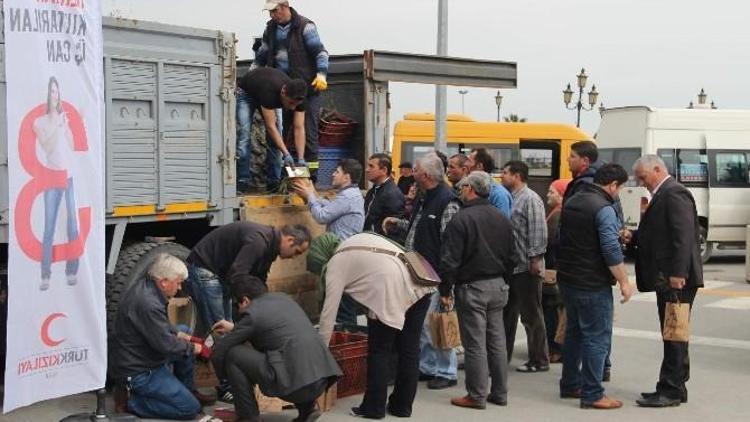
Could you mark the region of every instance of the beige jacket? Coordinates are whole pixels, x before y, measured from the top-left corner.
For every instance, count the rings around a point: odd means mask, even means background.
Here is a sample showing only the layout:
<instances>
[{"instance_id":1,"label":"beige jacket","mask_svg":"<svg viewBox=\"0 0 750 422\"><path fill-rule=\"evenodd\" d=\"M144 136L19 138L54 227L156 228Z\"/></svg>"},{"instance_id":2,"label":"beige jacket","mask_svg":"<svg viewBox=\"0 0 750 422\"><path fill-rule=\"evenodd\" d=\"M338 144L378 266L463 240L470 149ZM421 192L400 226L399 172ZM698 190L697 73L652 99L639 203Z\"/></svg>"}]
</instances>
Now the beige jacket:
<instances>
[{"instance_id":1,"label":"beige jacket","mask_svg":"<svg viewBox=\"0 0 750 422\"><path fill-rule=\"evenodd\" d=\"M320 319L319 333L325 344L329 343L342 295L346 293L369 310L368 317L377 319L384 324L399 330L403 328L406 311L423 296L434 292L437 288L420 286L412 282L410 273L405 264L397 257L377 252L352 250L335 254L328 263L325 277L326 281L326 295ZM383 237L369 233L362 233L353 236L340 244L337 251L350 246L364 246L396 251L404 250Z\"/></svg>"}]
</instances>

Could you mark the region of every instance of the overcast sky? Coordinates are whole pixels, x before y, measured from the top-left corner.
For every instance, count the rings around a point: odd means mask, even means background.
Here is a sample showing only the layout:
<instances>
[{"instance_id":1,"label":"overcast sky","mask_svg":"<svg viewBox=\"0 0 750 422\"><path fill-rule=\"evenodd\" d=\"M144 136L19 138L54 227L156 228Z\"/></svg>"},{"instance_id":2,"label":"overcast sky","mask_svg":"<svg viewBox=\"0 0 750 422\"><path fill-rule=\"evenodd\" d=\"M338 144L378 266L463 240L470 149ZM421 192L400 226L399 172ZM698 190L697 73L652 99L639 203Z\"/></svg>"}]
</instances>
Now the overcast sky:
<instances>
[{"instance_id":1,"label":"overcast sky","mask_svg":"<svg viewBox=\"0 0 750 422\"><path fill-rule=\"evenodd\" d=\"M703 87L719 108L748 108L750 101L750 26L746 22L750 6L740 0L529 0L476 2L449 0L449 27L448 54L453 56L518 62L518 89L503 91L502 114L516 113L533 121L575 122L575 112L563 109L562 92L568 82L575 86L575 75L584 67L598 90L605 106L648 105L659 107L685 107ZM315 22L330 54L360 53L367 48L434 55L436 50L437 0L290 0L290 5ZM251 38L262 33L269 14L262 11L264 0L103 0L103 13L175 24L233 31L239 38L240 58L251 58ZM409 84L392 84L392 122L400 119L407 111L434 111L434 87ZM481 121L496 119L495 90L468 88L465 104L466 113ZM460 87L448 87L448 112L461 112ZM599 124L598 112L583 113L582 127L591 134Z\"/></svg>"}]
</instances>

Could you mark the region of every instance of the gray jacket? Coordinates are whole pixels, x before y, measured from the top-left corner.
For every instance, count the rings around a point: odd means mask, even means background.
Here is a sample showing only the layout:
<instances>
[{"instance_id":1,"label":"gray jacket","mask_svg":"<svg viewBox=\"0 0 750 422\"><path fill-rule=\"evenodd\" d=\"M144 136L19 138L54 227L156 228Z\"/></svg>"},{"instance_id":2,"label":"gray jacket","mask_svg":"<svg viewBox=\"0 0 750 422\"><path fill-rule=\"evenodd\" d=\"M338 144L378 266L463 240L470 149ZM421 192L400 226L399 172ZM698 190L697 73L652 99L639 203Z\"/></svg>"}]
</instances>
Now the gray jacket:
<instances>
[{"instance_id":1,"label":"gray jacket","mask_svg":"<svg viewBox=\"0 0 750 422\"><path fill-rule=\"evenodd\" d=\"M248 310L236 324L234 330L217 342L212 359L218 378L222 379L226 378L226 358L229 350L249 341L254 349L266 355L266 360L275 379L261 381L260 388L263 393L272 397L282 397L321 379L328 378L331 385L343 373L328 349L323 343L303 310L285 293L268 293L252 301Z\"/></svg>"}]
</instances>

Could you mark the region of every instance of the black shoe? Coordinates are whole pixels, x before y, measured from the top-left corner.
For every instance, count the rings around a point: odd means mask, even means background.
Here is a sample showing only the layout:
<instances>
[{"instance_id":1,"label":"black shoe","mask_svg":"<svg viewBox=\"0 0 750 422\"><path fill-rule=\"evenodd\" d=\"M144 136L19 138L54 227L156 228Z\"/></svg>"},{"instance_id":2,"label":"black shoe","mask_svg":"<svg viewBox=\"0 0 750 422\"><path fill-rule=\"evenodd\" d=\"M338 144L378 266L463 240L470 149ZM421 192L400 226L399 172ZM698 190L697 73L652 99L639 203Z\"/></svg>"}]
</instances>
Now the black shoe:
<instances>
[{"instance_id":1,"label":"black shoe","mask_svg":"<svg viewBox=\"0 0 750 422\"><path fill-rule=\"evenodd\" d=\"M350 410L350 414L351 416L360 417L367 419L382 419L386 416L376 416L368 415L364 413L360 410L360 407L352 407Z\"/></svg>"},{"instance_id":2,"label":"black shoe","mask_svg":"<svg viewBox=\"0 0 750 422\"><path fill-rule=\"evenodd\" d=\"M297 418L293 419L293 421L291 422L314 422L318 420L321 416L321 412L318 410L314 409L310 412L305 414L300 414Z\"/></svg>"},{"instance_id":3,"label":"black shoe","mask_svg":"<svg viewBox=\"0 0 750 422\"><path fill-rule=\"evenodd\" d=\"M657 394L648 398L644 398L636 400L637 404L642 407L652 407L657 408L677 406L681 405L681 400L676 398L675 399L666 397L661 394Z\"/></svg>"},{"instance_id":4,"label":"black shoe","mask_svg":"<svg viewBox=\"0 0 750 422\"><path fill-rule=\"evenodd\" d=\"M233 394L230 389L220 385L220 386L215 387L217 392L216 399L225 403L232 404L233 404L234 400Z\"/></svg>"},{"instance_id":5,"label":"black shoe","mask_svg":"<svg viewBox=\"0 0 750 422\"><path fill-rule=\"evenodd\" d=\"M422 373L421 371L419 374L418 380L421 381L429 381L435 378L435 376Z\"/></svg>"},{"instance_id":6,"label":"black shoe","mask_svg":"<svg viewBox=\"0 0 750 422\"><path fill-rule=\"evenodd\" d=\"M602 382L610 382L611 378L611 370L607 368L604 371L602 379Z\"/></svg>"},{"instance_id":7,"label":"black shoe","mask_svg":"<svg viewBox=\"0 0 750 422\"><path fill-rule=\"evenodd\" d=\"M410 412L409 414L401 412L398 412L394 411L390 404L388 404L386 410L389 415L396 417L403 418L407 418L411 417L411 416Z\"/></svg>"},{"instance_id":8,"label":"black shoe","mask_svg":"<svg viewBox=\"0 0 750 422\"><path fill-rule=\"evenodd\" d=\"M429 381L427 385L429 389L433 390L437 390L452 387L457 385L457 380L452 380L440 377L435 377Z\"/></svg>"},{"instance_id":9,"label":"black shoe","mask_svg":"<svg viewBox=\"0 0 750 422\"><path fill-rule=\"evenodd\" d=\"M500 406L507 406L507 399L503 399L497 398L490 396L488 396L486 400L487 402Z\"/></svg>"},{"instance_id":10,"label":"black shoe","mask_svg":"<svg viewBox=\"0 0 750 422\"><path fill-rule=\"evenodd\" d=\"M657 390L653 392L643 392L641 393L641 397L645 399L649 399L654 398L660 394ZM681 397L681 403L687 403L688 401L687 395Z\"/></svg>"}]
</instances>

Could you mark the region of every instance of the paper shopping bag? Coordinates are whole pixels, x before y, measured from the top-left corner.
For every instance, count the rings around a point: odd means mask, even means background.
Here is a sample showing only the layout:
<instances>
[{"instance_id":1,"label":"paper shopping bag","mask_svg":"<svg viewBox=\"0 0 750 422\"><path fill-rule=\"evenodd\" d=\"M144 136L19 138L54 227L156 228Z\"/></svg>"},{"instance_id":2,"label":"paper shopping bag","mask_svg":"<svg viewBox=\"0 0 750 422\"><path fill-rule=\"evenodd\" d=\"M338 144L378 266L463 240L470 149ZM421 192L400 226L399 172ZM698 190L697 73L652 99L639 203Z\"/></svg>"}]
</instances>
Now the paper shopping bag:
<instances>
[{"instance_id":1,"label":"paper shopping bag","mask_svg":"<svg viewBox=\"0 0 750 422\"><path fill-rule=\"evenodd\" d=\"M667 303L665 308L664 323L662 335L664 340L678 342L688 342L689 338L690 328L689 323L690 307L689 303L683 303L678 302L674 303Z\"/></svg>"},{"instance_id":2,"label":"paper shopping bag","mask_svg":"<svg viewBox=\"0 0 750 422\"><path fill-rule=\"evenodd\" d=\"M430 322L431 326L431 332L433 335L433 347L440 349L452 349L461 345L457 313L454 310L446 312L439 312L431 314L431 318Z\"/></svg>"}]
</instances>

